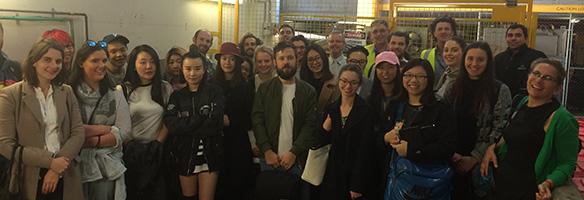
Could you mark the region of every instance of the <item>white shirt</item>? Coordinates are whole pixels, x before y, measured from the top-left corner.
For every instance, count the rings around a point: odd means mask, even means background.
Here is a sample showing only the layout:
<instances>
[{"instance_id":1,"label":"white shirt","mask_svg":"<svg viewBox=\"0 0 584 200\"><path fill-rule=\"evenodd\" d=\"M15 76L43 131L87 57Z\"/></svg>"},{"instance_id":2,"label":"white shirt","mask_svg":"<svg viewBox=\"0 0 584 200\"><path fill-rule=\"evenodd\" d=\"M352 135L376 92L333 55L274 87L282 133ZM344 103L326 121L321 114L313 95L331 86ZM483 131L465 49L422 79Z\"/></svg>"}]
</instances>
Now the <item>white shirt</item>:
<instances>
[{"instance_id":1,"label":"white shirt","mask_svg":"<svg viewBox=\"0 0 584 200\"><path fill-rule=\"evenodd\" d=\"M282 97L281 118L279 131L278 142L278 155L282 155L287 152L288 152L292 149L293 139L293 128L294 120L293 101L295 94L296 84L283 84L282 91Z\"/></svg>"},{"instance_id":2,"label":"white shirt","mask_svg":"<svg viewBox=\"0 0 584 200\"><path fill-rule=\"evenodd\" d=\"M340 57L334 58L331 56L333 55L329 56L329 64L331 73L336 77L339 77L339 73L341 69L345 64L346 66L346 57L343 55L338 56Z\"/></svg>"},{"instance_id":3,"label":"white shirt","mask_svg":"<svg viewBox=\"0 0 584 200\"><path fill-rule=\"evenodd\" d=\"M151 99L151 85L148 86L138 87L131 93L128 99L129 108L132 124L131 139L134 139L146 141L151 141L157 138L162 122L164 108L156 102ZM163 101L166 102L172 90L170 84L162 84L163 96Z\"/></svg>"},{"instance_id":4,"label":"white shirt","mask_svg":"<svg viewBox=\"0 0 584 200\"><path fill-rule=\"evenodd\" d=\"M46 99L40 87L33 87L40 105L42 117L45 124L45 148L49 151L53 153L57 153L60 149L59 133L59 129L57 125L57 111L53 99L53 90L50 84L47 94Z\"/></svg>"}]
</instances>

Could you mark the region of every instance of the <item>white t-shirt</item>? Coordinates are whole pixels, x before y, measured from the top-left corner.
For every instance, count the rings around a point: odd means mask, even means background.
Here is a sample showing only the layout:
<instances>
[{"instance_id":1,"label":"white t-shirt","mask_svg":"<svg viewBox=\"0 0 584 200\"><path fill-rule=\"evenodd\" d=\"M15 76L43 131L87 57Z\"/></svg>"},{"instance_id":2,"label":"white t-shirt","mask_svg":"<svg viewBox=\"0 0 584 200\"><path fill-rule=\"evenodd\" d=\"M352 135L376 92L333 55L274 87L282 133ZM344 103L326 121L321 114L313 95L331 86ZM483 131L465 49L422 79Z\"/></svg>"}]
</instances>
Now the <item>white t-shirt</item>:
<instances>
[{"instance_id":1,"label":"white t-shirt","mask_svg":"<svg viewBox=\"0 0 584 200\"><path fill-rule=\"evenodd\" d=\"M279 133L278 142L278 155L282 155L287 152L291 150L293 142L293 127L294 121L293 100L295 96L296 84L283 84L282 93L281 119Z\"/></svg>"},{"instance_id":2,"label":"white t-shirt","mask_svg":"<svg viewBox=\"0 0 584 200\"><path fill-rule=\"evenodd\" d=\"M164 108L156 102L151 99L151 85L136 88L131 94L128 99L130 115L132 124L131 138L140 140L149 141L156 139L158 131L162 123ZM170 94L172 91L172 87L164 81L162 85L163 101L167 102Z\"/></svg>"}]
</instances>

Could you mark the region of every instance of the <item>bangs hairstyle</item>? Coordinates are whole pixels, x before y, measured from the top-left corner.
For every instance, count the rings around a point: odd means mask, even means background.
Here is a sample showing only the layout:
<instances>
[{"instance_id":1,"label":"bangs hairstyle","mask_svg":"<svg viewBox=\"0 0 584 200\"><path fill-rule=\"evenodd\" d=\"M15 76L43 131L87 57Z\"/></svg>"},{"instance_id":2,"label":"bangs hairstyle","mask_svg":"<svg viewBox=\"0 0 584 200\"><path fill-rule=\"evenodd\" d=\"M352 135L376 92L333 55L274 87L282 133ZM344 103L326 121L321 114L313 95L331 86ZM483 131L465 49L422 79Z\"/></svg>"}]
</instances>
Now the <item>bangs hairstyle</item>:
<instances>
[{"instance_id":1,"label":"bangs hairstyle","mask_svg":"<svg viewBox=\"0 0 584 200\"><path fill-rule=\"evenodd\" d=\"M89 57L89 56L98 51L103 51L106 55L107 60L107 51L103 48L98 45L92 47L87 45L85 42L78 50L74 59L73 64L71 67L71 72L69 76L69 80L68 83L76 90L84 80L84 71L82 65ZM102 79L99 84L99 93L102 95L106 94L110 90L114 90L115 84L110 77L109 73L106 73ZM78 94L75 92L76 96Z\"/></svg>"},{"instance_id":2,"label":"bangs hairstyle","mask_svg":"<svg viewBox=\"0 0 584 200\"><path fill-rule=\"evenodd\" d=\"M127 96L130 96L134 90L142 85L139 74L137 73L136 64L138 57L137 57L140 53L144 52L150 55L154 61L155 67L155 73L153 78L151 81L151 99L156 102L164 108L165 107L163 98L162 89L162 77L161 73L160 60L158 55L156 51L149 45L144 44L134 48L129 55L128 63L127 68L126 74L123 81L124 83L130 86L130 90Z\"/></svg>"},{"instance_id":3,"label":"bangs hairstyle","mask_svg":"<svg viewBox=\"0 0 584 200\"><path fill-rule=\"evenodd\" d=\"M200 52L195 48L191 48L187 53L182 56L180 66L181 66L181 70L179 72L181 77L182 76L184 79L183 69L183 64L185 59L201 59L203 66L203 70L204 72L200 85L204 85L208 78L207 66L204 64L208 62L206 56Z\"/></svg>"},{"instance_id":4,"label":"bangs hairstyle","mask_svg":"<svg viewBox=\"0 0 584 200\"><path fill-rule=\"evenodd\" d=\"M370 94L368 98L367 98L370 104L373 105L380 105L383 100L384 97L385 99L385 94L382 88L381 83L381 82L377 76L377 66L374 66L373 71L373 82ZM400 71L400 67L397 63L395 68L396 72L396 76L393 81L392 95L389 99L397 99L401 97L403 89L402 84L402 75Z\"/></svg>"},{"instance_id":5,"label":"bangs hairstyle","mask_svg":"<svg viewBox=\"0 0 584 200\"><path fill-rule=\"evenodd\" d=\"M308 53L311 51L316 51L319 55L321 57L322 63L322 71L321 69L322 76L322 80L325 82L333 78L334 78L334 76L330 70L329 62L328 57L324 49L318 45L314 44L312 44L306 48L304 55L304 59L300 62L302 63L300 71L300 76L302 80L314 80L313 72L309 69L308 64Z\"/></svg>"},{"instance_id":6,"label":"bangs hairstyle","mask_svg":"<svg viewBox=\"0 0 584 200\"><path fill-rule=\"evenodd\" d=\"M427 75L427 85L425 90L424 90L420 101L423 105L427 105L432 104L436 102L436 98L434 92L433 85L435 78L435 77L432 66L431 65L427 60L418 58L416 58L411 60L407 63L403 69L402 77L407 71L408 71L413 68L418 67L422 67L425 72ZM402 93L405 99L409 98L408 96L408 92L404 92ZM402 82L402 87L404 87Z\"/></svg>"},{"instance_id":7,"label":"bangs hairstyle","mask_svg":"<svg viewBox=\"0 0 584 200\"><path fill-rule=\"evenodd\" d=\"M459 75L454 83L451 95L449 98L452 99L454 105L461 105L465 101L472 101L472 113L477 114L481 112L482 108L497 101L498 97L496 85L496 81L494 75L493 55L490 46L485 42L474 42L466 47L463 54L462 61L459 71ZM485 52L487 61L484 72L480 76L477 87L472 90L479 91L474 99L464 99L472 97L465 97L463 90L465 86L470 84L471 80L465 67L466 65L466 56L471 49L479 49Z\"/></svg>"},{"instance_id":8,"label":"bangs hairstyle","mask_svg":"<svg viewBox=\"0 0 584 200\"><path fill-rule=\"evenodd\" d=\"M42 40L37 42L33 44L22 66L23 74L23 79L33 86L37 87L39 86L39 82L36 70L33 64L42 59L45 54L51 49L54 49L60 52L61 56L61 61L64 56L64 52L63 47L53 40ZM57 85L59 86L63 84L66 78L66 74L65 70L63 66L61 66L61 69L58 74L54 79L50 81L52 85Z\"/></svg>"}]
</instances>

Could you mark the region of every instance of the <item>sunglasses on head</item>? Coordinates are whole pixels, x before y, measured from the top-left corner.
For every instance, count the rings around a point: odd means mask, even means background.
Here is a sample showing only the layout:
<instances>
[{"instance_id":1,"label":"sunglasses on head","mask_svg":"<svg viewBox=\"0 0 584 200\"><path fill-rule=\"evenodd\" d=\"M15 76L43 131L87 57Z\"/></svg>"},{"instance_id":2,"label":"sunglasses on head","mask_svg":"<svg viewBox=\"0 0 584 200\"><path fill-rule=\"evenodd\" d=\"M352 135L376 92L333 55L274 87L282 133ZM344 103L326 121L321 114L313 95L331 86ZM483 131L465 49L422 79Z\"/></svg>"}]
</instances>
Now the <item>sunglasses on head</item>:
<instances>
[{"instance_id":1,"label":"sunglasses on head","mask_svg":"<svg viewBox=\"0 0 584 200\"><path fill-rule=\"evenodd\" d=\"M94 47L98 46L102 48L106 48L107 47L107 43L104 41L96 41L90 40L85 43L90 47Z\"/></svg>"}]
</instances>

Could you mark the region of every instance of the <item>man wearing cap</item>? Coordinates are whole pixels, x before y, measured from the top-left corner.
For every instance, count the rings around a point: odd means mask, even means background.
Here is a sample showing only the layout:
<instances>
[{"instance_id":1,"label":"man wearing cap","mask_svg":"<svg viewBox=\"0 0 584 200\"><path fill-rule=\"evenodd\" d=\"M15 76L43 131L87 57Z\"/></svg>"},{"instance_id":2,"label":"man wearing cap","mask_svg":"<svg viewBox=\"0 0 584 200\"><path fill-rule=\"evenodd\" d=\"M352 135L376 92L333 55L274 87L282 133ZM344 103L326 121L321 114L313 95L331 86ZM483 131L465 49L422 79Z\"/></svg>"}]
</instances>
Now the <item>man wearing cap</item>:
<instances>
[{"instance_id":1,"label":"man wearing cap","mask_svg":"<svg viewBox=\"0 0 584 200\"><path fill-rule=\"evenodd\" d=\"M342 32L334 31L329 34L329 35L327 39L329 51L330 51L329 60L330 71L336 76L334 77L338 77L341 67L343 67L346 63L346 58L343 54L343 51L345 47L345 39Z\"/></svg>"},{"instance_id":2,"label":"man wearing cap","mask_svg":"<svg viewBox=\"0 0 584 200\"><path fill-rule=\"evenodd\" d=\"M211 34L208 30L202 29L198 29L195 33L192 39L193 43L188 50L192 50L194 48L207 57L207 59L204 65L206 68L209 75L208 78L211 78L215 73L217 61L213 57L208 55L208 52L213 43L213 38Z\"/></svg>"},{"instance_id":3,"label":"man wearing cap","mask_svg":"<svg viewBox=\"0 0 584 200\"><path fill-rule=\"evenodd\" d=\"M12 84L21 80L21 68L19 63L15 61L9 59L7 55L2 51L3 44L3 40L4 32L2 24L0 22L0 89L1 89Z\"/></svg>"},{"instance_id":4,"label":"man wearing cap","mask_svg":"<svg viewBox=\"0 0 584 200\"><path fill-rule=\"evenodd\" d=\"M111 77L115 84L120 84L122 83L126 73L126 66L128 59L128 50L127 45L130 41L125 36L118 34L110 34L105 36L102 40L107 43L107 49L108 61L106 64L106 68L109 75Z\"/></svg>"}]
</instances>

